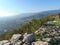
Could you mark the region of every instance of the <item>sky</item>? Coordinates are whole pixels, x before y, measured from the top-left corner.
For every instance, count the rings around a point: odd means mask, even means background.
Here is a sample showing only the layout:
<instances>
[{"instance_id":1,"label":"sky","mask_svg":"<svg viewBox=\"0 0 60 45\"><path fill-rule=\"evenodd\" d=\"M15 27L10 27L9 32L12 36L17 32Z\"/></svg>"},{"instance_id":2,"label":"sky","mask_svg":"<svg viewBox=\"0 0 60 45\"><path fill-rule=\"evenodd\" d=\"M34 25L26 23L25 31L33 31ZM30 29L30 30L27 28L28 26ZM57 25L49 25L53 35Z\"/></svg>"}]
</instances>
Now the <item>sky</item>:
<instances>
[{"instance_id":1,"label":"sky","mask_svg":"<svg viewBox=\"0 0 60 45\"><path fill-rule=\"evenodd\" d=\"M55 10L60 9L60 0L0 0L0 16L10 16L24 13L29 13L38 12L50 10Z\"/></svg>"}]
</instances>

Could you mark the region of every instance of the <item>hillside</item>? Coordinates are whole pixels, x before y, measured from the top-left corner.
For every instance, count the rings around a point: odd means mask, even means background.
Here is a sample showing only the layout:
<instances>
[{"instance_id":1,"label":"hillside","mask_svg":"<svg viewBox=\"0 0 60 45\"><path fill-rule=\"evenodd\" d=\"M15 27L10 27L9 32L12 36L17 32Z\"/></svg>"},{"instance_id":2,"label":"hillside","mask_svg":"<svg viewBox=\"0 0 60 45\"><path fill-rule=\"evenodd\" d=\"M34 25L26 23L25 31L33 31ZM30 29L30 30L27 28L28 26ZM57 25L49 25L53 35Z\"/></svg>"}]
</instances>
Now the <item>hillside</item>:
<instances>
[{"instance_id":1,"label":"hillside","mask_svg":"<svg viewBox=\"0 0 60 45\"><path fill-rule=\"evenodd\" d=\"M44 45L60 45L60 14L53 14L55 15L50 15L46 17L38 19L33 19L28 23L27 23L21 27L10 32L4 35L1 35L0 38L2 41L0 41L1 45L3 44L4 45L4 44L8 45L12 45L10 44L15 45L41 45L39 44Z\"/></svg>"},{"instance_id":2,"label":"hillside","mask_svg":"<svg viewBox=\"0 0 60 45\"><path fill-rule=\"evenodd\" d=\"M16 16L8 17L1 17L0 20L0 34L3 34L8 32L14 29L18 29L16 28L20 27L33 19L46 17L47 16L52 14L56 14L60 12L60 10L50 10L52 11L47 11L35 13L31 13L21 14L23 16L20 16L20 14Z\"/></svg>"}]
</instances>

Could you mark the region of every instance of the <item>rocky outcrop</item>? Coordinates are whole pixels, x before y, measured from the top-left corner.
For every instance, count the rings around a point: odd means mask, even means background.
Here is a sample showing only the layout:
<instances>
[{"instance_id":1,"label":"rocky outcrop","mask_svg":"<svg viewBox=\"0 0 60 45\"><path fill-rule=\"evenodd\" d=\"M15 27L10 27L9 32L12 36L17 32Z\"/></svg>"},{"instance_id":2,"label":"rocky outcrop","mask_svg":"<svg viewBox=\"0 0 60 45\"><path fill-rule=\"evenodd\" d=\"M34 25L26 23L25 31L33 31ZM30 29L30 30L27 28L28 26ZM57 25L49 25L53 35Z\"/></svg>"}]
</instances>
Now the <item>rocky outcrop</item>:
<instances>
[{"instance_id":1,"label":"rocky outcrop","mask_svg":"<svg viewBox=\"0 0 60 45\"><path fill-rule=\"evenodd\" d=\"M25 33L24 35L18 34L14 34L10 40L6 40L0 41L0 45L50 45L48 44L53 45L56 43L58 45L60 44L60 42L58 40L60 39L56 40L56 38L54 39L48 38L44 38L41 40L40 40L36 38L36 33L33 33L29 34Z\"/></svg>"},{"instance_id":2,"label":"rocky outcrop","mask_svg":"<svg viewBox=\"0 0 60 45\"><path fill-rule=\"evenodd\" d=\"M28 34L24 36L23 42L32 42L36 40L36 36L33 32L33 34Z\"/></svg>"},{"instance_id":3,"label":"rocky outcrop","mask_svg":"<svg viewBox=\"0 0 60 45\"><path fill-rule=\"evenodd\" d=\"M14 34L10 40L11 44L15 45L16 43L21 42L21 41L23 38L24 37L20 34Z\"/></svg>"},{"instance_id":4,"label":"rocky outcrop","mask_svg":"<svg viewBox=\"0 0 60 45\"><path fill-rule=\"evenodd\" d=\"M32 45L30 44L34 41L36 41L36 35L34 33L30 34L25 33L24 35L18 34L14 34L10 40L6 40L0 41L0 45Z\"/></svg>"},{"instance_id":5,"label":"rocky outcrop","mask_svg":"<svg viewBox=\"0 0 60 45\"><path fill-rule=\"evenodd\" d=\"M36 41L36 37L35 33L29 34L25 33L24 35L24 39L23 40L24 44L22 45L32 45L30 44L34 41Z\"/></svg>"}]
</instances>

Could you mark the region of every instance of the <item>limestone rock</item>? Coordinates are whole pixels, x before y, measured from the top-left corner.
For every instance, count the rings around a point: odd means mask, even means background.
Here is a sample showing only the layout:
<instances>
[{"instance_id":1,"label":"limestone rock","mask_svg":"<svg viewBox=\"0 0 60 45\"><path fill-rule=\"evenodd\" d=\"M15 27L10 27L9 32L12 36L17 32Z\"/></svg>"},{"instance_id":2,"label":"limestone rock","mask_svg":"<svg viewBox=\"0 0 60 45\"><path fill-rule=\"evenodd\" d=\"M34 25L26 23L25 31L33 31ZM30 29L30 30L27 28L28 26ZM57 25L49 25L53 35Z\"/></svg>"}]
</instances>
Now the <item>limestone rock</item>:
<instances>
[{"instance_id":1,"label":"limestone rock","mask_svg":"<svg viewBox=\"0 0 60 45\"><path fill-rule=\"evenodd\" d=\"M24 36L23 42L31 42L36 40L36 36L33 32L33 34L28 34Z\"/></svg>"},{"instance_id":2,"label":"limestone rock","mask_svg":"<svg viewBox=\"0 0 60 45\"><path fill-rule=\"evenodd\" d=\"M14 34L10 40L12 44L14 44L19 41L21 41L23 37L22 36L21 34Z\"/></svg>"},{"instance_id":3,"label":"limestone rock","mask_svg":"<svg viewBox=\"0 0 60 45\"><path fill-rule=\"evenodd\" d=\"M0 41L0 45L10 45L10 42L7 40L2 40L4 41Z\"/></svg>"},{"instance_id":4,"label":"limestone rock","mask_svg":"<svg viewBox=\"0 0 60 45\"><path fill-rule=\"evenodd\" d=\"M21 43L23 42L19 41L14 44L16 45L21 45Z\"/></svg>"},{"instance_id":5,"label":"limestone rock","mask_svg":"<svg viewBox=\"0 0 60 45\"><path fill-rule=\"evenodd\" d=\"M48 45L48 42L38 41L34 42L32 42L32 45Z\"/></svg>"},{"instance_id":6,"label":"limestone rock","mask_svg":"<svg viewBox=\"0 0 60 45\"><path fill-rule=\"evenodd\" d=\"M9 42L4 44L2 45L11 45L11 43Z\"/></svg>"},{"instance_id":7,"label":"limestone rock","mask_svg":"<svg viewBox=\"0 0 60 45\"><path fill-rule=\"evenodd\" d=\"M27 34L26 32L23 36L25 37Z\"/></svg>"}]
</instances>

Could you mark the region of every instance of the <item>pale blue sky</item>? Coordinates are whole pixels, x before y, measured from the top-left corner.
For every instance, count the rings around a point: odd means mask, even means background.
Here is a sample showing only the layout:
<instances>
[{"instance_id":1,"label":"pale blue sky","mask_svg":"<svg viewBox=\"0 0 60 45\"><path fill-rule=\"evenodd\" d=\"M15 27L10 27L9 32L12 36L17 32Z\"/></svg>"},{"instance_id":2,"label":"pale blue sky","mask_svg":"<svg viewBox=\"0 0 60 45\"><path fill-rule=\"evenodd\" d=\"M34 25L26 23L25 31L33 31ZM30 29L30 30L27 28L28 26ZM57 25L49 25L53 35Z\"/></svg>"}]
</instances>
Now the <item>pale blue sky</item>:
<instances>
[{"instance_id":1,"label":"pale blue sky","mask_svg":"<svg viewBox=\"0 0 60 45\"><path fill-rule=\"evenodd\" d=\"M6 15L4 16L8 15L6 16L11 15L15 15L23 13L36 12L38 12L50 10L55 10L60 9L60 0L0 0L0 15Z\"/></svg>"}]
</instances>

